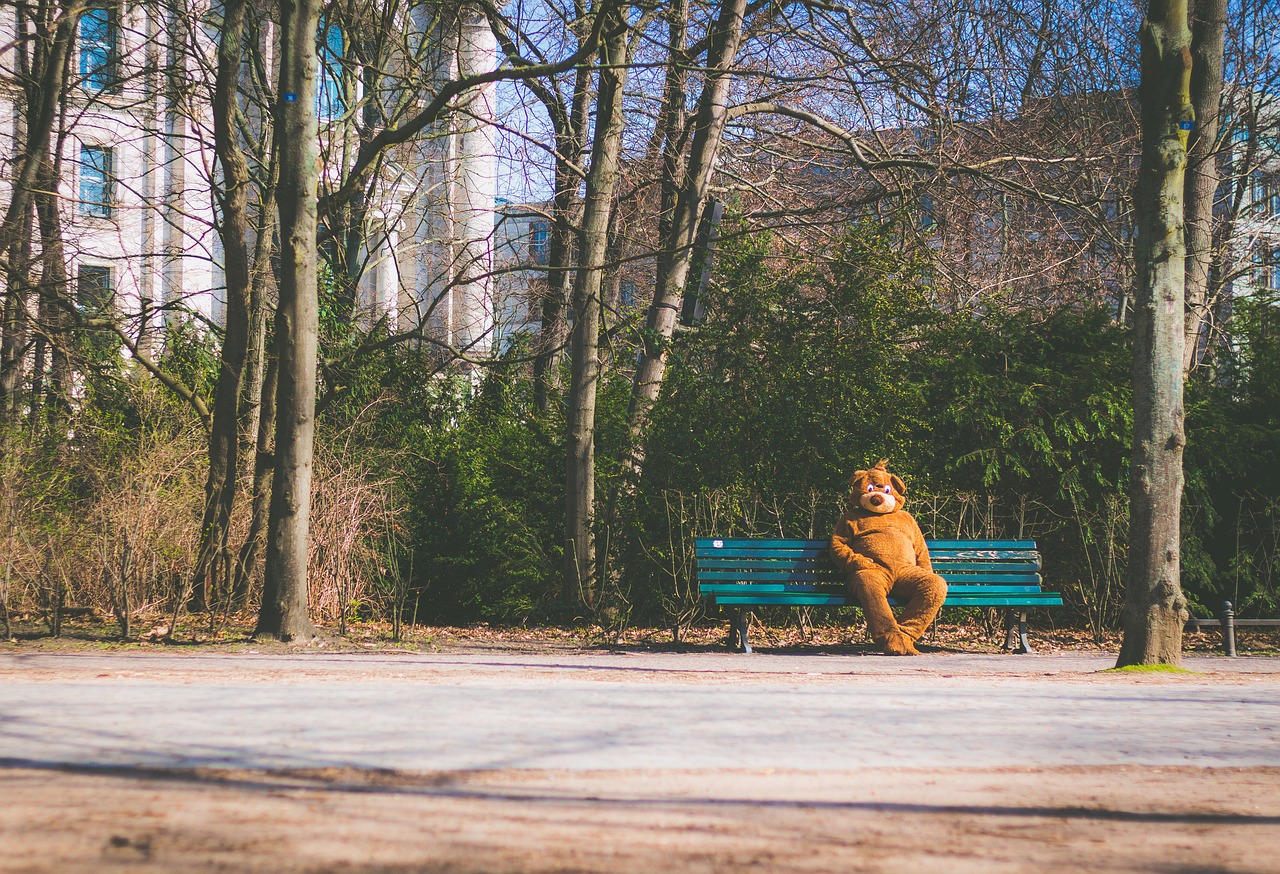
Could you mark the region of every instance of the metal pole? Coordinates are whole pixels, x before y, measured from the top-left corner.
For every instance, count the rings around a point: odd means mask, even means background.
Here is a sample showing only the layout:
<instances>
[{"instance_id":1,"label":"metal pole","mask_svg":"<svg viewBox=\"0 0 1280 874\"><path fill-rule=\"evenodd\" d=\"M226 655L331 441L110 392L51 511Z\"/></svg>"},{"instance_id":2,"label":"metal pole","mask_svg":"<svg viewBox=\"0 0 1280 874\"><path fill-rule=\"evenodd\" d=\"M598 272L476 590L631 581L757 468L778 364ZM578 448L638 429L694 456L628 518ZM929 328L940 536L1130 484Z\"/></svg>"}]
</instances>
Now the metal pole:
<instances>
[{"instance_id":1,"label":"metal pole","mask_svg":"<svg viewBox=\"0 0 1280 874\"><path fill-rule=\"evenodd\" d=\"M1235 626L1235 615L1231 602L1228 600L1223 603L1221 625L1223 640L1224 654L1229 657L1236 657Z\"/></svg>"}]
</instances>

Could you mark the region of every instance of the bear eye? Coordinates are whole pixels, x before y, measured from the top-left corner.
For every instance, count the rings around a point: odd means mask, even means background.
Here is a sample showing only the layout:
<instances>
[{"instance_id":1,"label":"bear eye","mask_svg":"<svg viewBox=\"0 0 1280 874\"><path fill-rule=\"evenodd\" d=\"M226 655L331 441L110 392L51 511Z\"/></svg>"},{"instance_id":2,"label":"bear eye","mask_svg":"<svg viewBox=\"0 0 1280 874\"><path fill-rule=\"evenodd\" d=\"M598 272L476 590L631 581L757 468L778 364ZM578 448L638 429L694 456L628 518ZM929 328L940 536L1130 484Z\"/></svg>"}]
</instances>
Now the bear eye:
<instances>
[{"instance_id":1,"label":"bear eye","mask_svg":"<svg viewBox=\"0 0 1280 874\"><path fill-rule=\"evenodd\" d=\"M874 484L868 483L866 487L866 492L870 493L876 490Z\"/></svg>"},{"instance_id":2,"label":"bear eye","mask_svg":"<svg viewBox=\"0 0 1280 874\"><path fill-rule=\"evenodd\" d=\"M887 494L891 493L892 489L890 484L886 484L882 487L882 491Z\"/></svg>"}]
</instances>

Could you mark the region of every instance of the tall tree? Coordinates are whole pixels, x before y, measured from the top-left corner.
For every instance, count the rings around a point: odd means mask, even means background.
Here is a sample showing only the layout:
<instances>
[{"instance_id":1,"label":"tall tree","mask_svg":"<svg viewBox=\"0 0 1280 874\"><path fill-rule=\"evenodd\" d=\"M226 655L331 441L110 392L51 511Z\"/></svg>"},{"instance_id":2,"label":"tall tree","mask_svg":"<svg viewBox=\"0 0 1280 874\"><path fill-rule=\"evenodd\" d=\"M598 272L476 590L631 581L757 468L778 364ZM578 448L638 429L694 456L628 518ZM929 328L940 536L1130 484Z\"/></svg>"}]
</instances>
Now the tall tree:
<instances>
[{"instance_id":1,"label":"tall tree","mask_svg":"<svg viewBox=\"0 0 1280 874\"><path fill-rule=\"evenodd\" d=\"M566 567L565 594L594 605L596 582L595 498L595 455L596 401L600 376L599 343L602 286L608 246L608 230L619 176L624 125L623 94L627 79L628 27L621 8L608 3L598 13L606 18L598 70L599 80L596 119L586 186L578 265L573 292L572 365L567 427L568 447L566 478Z\"/></svg>"},{"instance_id":2,"label":"tall tree","mask_svg":"<svg viewBox=\"0 0 1280 874\"><path fill-rule=\"evenodd\" d=\"M1188 137L1195 118L1191 98L1192 55L1187 0L1151 0L1142 29L1140 96L1142 157L1135 197L1137 282L1134 297L1134 429L1130 491L1131 510L1129 563L1123 615L1124 634L1117 666L1144 664L1182 664L1182 627L1188 615L1180 581L1180 509L1183 484L1184 420L1183 397L1184 303L1186 249L1184 239L1184 203Z\"/></svg>"},{"instance_id":3,"label":"tall tree","mask_svg":"<svg viewBox=\"0 0 1280 874\"><path fill-rule=\"evenodd\" d=\"M85 7L82 0L67 2L44 0L35 4L20 4L14 8L17 41L12 49L24 94L25 141L15 157L10 200L0 223L0 263L5 269L5 285L0 326L0 424L16 409L26 345L28 298L32 262L30 250L33 225L33 200L40 189L40 178L51 166L52 135L65 94L70 55L79 16Z\"/></svg>"},{"instance_id":4,"label":"tall tree","mask_svg":"<svg viewBox=\"0 0 1280 874\"><path fill-rule=\"evenodd\" d=\"M646 320L645 342L635 374L629 414L632 447L627 466L637 473L643 458L642 434L658 395L666 368L667 352L687 280L699 218L706 198L729 113L728 101L734 63L742 37L747 0L721 0L707 56L705 78L694 122L693 138L688 157L682 160L674 154L684 141L683 131L670 130L664 149L664 202L654 299ZM668 75L668 118L674 120L681 116L675 103L686 98L681 77ZM678 67L685 63L683 48L673 32L671 64Z\"/></svg>"},{"instance_id":5,"label":"tall tree","mask_svg":"<svg viewBox=\"0 0 1280 874\"><path fill-rule=\"evenodd\" d=\"M246 0L225 0L218 52L213 104L215 151L221 172L221 185L214 188L220 207L219 231L223 246L227 306L209 439L209 463L205 491L206 499L192 585L201 586L218 556L230 562L227 540L236 491L240 437L239 420L242 383L250 337L249 169L238 140L238 96L243 58L242 54ZM211 603L210 593L205 593L204 603Z\"/></svg>"},{"instance_id":6,"label":"tall tree","mask_svg":"<svg viewBox=\"0 0 1280 874\"><path fill-rule=\"evenodd\" d=\"M1219 144L1220 112L1223 78L1224 42L1227 12L1227 0L1190 0L1189 12L1192 56L1191 97L1195 118L1189 146L1185 185L1186 236L1187 248L1184 371L1189 372L1201 358L1203 332L1213 304L1210 269L1214 258L1214 208L1220 181L1219 163L1221 155Z\"/></svg>"},{"instance_id":7,"label":"tall tree","mask_svg":"<svg viewBox=\"0 0 1280 874\"><path fill-rule=\"evenodd\" d=\"M316 112L317 64L316 38L322 6L321 0L282 0L279 47L280 61L275 125L280 165L280 178L277 197L281 251L279 293L275 330L278 360L275 459L268 525L263 598L255 636L275 637L285 641L309 639L317 634L308 610L308 542L313 460L319 319L317 252L317 196L319 176L318 122Z\"/></svg>"}]
</instances>

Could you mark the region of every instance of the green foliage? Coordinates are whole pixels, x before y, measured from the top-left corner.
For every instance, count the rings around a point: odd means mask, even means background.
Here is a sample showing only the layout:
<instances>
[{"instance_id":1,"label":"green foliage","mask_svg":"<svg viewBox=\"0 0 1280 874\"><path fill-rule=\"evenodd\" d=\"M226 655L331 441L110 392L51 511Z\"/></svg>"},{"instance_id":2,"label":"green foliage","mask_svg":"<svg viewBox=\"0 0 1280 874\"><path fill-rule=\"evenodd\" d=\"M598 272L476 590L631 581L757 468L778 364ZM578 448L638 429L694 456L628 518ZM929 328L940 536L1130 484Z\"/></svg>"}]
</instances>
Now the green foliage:
<instances>
[{"instance_id":1,"label":"green foliage","mask_svg":"<svg viewBox=\"0 0 1280 874\"><path fill-rule=\"evenodd\" d=\"M1100 308L1063 307L1045 312L946 313L933 305L923 263L906 254L892 225L864 223L849 229L829 270L777 268L766 237L734 237L723 247L707 323L678 340L647 444L645 476L628 512L634 530L624 543L626 573L645 582L634 587L641 601L669 604L681 588L679 535L740 532L824 537L840 512L848 474L885 456L906 479L916 514L930 536L1025 536L1040 539L1056 581L1100 630L1114 620L1121 590L1125 528L1124 490L1130 428L1128 335Z\"/></svg>"}]
</instances>

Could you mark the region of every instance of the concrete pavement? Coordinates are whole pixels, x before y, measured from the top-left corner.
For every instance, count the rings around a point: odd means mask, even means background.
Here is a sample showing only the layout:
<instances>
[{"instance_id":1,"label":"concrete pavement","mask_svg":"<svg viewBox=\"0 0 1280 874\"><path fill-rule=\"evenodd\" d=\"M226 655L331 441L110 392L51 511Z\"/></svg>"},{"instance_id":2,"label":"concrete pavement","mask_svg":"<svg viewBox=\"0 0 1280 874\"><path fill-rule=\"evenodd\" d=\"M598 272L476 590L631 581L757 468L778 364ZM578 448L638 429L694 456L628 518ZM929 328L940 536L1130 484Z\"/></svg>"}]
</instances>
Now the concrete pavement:
<instances>
[{"instance_id":1,"label":"concrete pavement","mask_svg":"<svg viewBox=\"0 0 1280 874\"><path fill-rule=\"evenodd\" d=\"M1122 676L1096 673L1114 664L1112 656L1032 656L932 655L912 660L865 656L686 654L300 654L296 655L54 654L0 653L0 759L9 766L96 765L251 768L340 767L429 771L491 769L828 769L1109 765L1280 766L1280 660L1188 658L1193 675Z\"/></svg>"}]
</instances>

